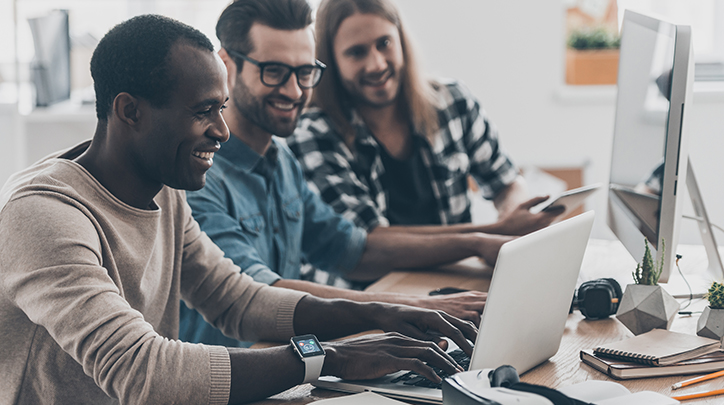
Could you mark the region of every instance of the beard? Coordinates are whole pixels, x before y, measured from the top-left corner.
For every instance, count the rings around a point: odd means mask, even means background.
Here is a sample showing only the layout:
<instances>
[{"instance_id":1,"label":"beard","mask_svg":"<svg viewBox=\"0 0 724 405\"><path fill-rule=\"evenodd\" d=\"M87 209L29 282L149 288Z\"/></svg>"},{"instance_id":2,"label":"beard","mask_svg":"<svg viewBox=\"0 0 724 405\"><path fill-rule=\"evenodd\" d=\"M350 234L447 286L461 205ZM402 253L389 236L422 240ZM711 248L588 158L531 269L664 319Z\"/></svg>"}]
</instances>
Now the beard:
<instances>
[{"instance_id":1,"label":"beard","mask_svg":"<svg viewBox=\"0 0 724 405\"><path fill-rule=\"evenodd\" d=\"M237 80L232 94L233 104L237 111L250 122L268 133L281 137L287 137L293 134L300 116L302 107L304 106L307 96L303 96L300 104L296 108L296 114L294 118L282 117L276 117L271 114L267 108L270 98L278 99L284 102L293 103L300 103L282 95L268 95L261 97L252 94L249 89L242 80Z\"/></svg>"},{"instance_id":2,"label":"beard","mask_svg":"<svg viewBox=\"0 0 724 405\"><path fill-rule=\"evenodd\" d=\"M376 109L381 109L390 106L396 102L402 86L399 74L391 65L386 70L379 74L363 76L354 80L349 80L341 79L342 86L346 91L350 99L355 105L360 106L368 107ZM390 90L383 89L374 91L369 95L370 91L365 91L365 82L374 82L366 77L373 77L375 76L383 77L388 76L387 80L397 80L396 86Z\"/></svg>"}]
</instances>

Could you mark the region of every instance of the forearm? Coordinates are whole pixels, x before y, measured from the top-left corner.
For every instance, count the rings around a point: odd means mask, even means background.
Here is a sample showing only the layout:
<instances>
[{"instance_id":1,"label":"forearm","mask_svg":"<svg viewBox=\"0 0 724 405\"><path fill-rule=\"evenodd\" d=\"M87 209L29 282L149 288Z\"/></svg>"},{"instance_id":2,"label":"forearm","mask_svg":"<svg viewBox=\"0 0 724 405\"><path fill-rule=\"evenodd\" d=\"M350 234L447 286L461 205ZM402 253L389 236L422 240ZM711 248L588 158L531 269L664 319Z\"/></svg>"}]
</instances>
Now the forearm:
<instances>
[{"instance_id":1,"label":"forearm","mask_svg":"<svg viewBox=\"0 0 724 405\"><path fill-rule=\"evenodd\" d=\"M231 379L230 404L244 403L262 399L286 390L298 384L302 383L304 375L304 365L289 344L282 346L264 349L250 349L228 348L231 364Z\"/></svg>"},{"instance_id":2,"label":"forearm","mask_svg":"<svg viewBox=\"0 0 724 405\"><path fill-rule=\"evenodd\" d=\"M304 365L288 344L286 346L255 350L229 348L232 377L230 399L229 403L240 403L258 400L283 391L302 382L304 375ZM296 335L314 334L321 340L334 339L377 328L376 318L384 309L384 304L374 303L358 303L342 299L323 299L308 295L299 301L294 312L294 327Z\"/></svg>"},{"instance_id":3,"label":"forearm","mask_svg":"<svg viewBox=\"0 0 724 405\"><path fill-rule=\"evenodd\" d=\"M374 302L362 303L344 299L325 299L316 297L312 295L307 295L298 303L294 313L294 329L296 335L309 334L314 334L321 340L329 340L351 335L365 331L379 329L378 316L388 304Z\"/></svg>"},{"instance_id":4,"label":"forearm","mask_svg":"<svg viewBox=\"0 0 724 405\"><path fill-rule=\"evenodd\" d=\"M360 302L381 302L407 305L420 306L420 297L414 295L398 293L370 292L346 289L300 280L279 279L273 286L307 292L317 297L329 299L345 299Z\"/></svg>"},{"instance_id":5,"label":"forearm","mask_svg":"<svg viewBox=\"0 0 724 405\"><path fill-rule=\"evenodd\" d=\"M400 226L378 227L374 229L379 231L381 233L403 233L429 235L452 234L471 233L476 232L490 234L498 234L500 227L498 223L488 224L482 224L462 223L460 224L449 225L413 226Z\"/></svg>"},{"instance_id":6,"label":"forearm","mask_svg":"<svg viewBox=\"0 0 724 405\"><path fill-rule=\"evenodd\" d=\"M477 233L449 234L432 235L380 232L376 229L368 235L367 244L360 263L347 277L351 279L364 280L374 280L394 269L405 268L434 267L463 259L471 256L480 255L482 251L486 250L489 240L484 235ZM489 248L495 249L494 245Z\"/></svg>"}]
</instances>

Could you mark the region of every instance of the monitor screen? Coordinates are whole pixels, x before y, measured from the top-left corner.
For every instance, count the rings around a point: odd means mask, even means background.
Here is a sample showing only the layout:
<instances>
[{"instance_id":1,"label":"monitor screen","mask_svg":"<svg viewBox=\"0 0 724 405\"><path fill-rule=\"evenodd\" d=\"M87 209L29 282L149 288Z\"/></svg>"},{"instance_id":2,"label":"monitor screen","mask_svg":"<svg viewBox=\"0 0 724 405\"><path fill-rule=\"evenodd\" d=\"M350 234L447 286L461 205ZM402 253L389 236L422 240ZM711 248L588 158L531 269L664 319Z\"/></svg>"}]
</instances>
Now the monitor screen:
<instances>
[{"instance_id":1,"label":"monitor screen","mask_svg":"<svg viewBox=\"0 0 724 405\"><path fill-rule=\"evenodd\" d=\"M68 99L71 91L70 58L69 17L67 10L55 10L44 16L28 19L33 38L35 53L31 66L31 74L36 94L36 106L48 106L54 103Z\"/></svg>"},{"instance_id":2,"label":"monitor screen","mask_svg":"<svg viewBox=\"0 0 724 405\"><path fill-rule=\"evenodd\" d=\"M675 25L626 10L622 26L615 125L609 186L609 226L638 262L642 259L644 248L644 238L650 243L659 260L664 260L664 271L660 280L666 283L676 248L681 203L679 186L684 187L686 164L684 121L684 106L691 93L691 36L688 27Z\"/></svg>"}]
</instances>

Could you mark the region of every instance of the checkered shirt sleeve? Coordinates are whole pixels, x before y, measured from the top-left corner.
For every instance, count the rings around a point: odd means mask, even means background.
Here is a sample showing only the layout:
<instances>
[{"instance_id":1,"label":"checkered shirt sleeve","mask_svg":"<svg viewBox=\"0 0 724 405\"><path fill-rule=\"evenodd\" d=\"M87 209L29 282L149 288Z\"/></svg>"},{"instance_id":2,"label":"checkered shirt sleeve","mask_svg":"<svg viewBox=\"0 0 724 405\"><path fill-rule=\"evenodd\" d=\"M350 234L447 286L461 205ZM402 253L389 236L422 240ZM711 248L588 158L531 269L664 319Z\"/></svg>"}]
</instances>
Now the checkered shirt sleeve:
<instances>
[{"instance_id":1,"label":"checkered shirt sleeve","mask_svg":"<svg viewBox=\"0 0 724 405\"><path fill-rule=\"evenodd\" d=\"M505 188L513 182L519 173L518 169L500 146L497 127L488 119L487 115L469 89L458 82L441 80L439 84L438 93L441 103L440 110L440 131L434 148L438 157L452 156L457 153L464 152L469 162L468 172L476 181L481 190L483 197L489 200L493 199ZM442 176L435 176L437 181L450 181ZM448 160L447 168L456 169L455 164L451 165ZM453 194L465 192L462 190L454 190ZM454 194L447 197L454 198ZM464 162L459 164L464 167Z\"/></svg>"}]
</instances>

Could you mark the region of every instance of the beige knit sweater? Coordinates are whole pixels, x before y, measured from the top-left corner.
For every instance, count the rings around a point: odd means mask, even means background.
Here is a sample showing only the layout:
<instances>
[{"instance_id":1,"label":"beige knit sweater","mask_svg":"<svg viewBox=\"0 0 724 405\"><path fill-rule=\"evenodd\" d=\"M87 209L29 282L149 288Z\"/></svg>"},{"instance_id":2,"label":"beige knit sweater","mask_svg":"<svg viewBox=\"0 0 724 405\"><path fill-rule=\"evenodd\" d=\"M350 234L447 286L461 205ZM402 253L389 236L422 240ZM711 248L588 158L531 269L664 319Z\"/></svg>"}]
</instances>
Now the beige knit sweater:
<instances>
[{"instance_id":1,"label":"beige knit sweater","mask_svg":"<svg viewBox=\"0 0 724 405\"><path fill-rule=\"evenodd\" d=\"M226 348L177 342L179 302L182 298L230 336L243 340L286 339L293 335L293 311L304 294L258 284L242 273L199 229L181 191L165 188L155 197L156 210L140 210L123 203L101 186L83 167L68 159L48 158L12 178L0 194L0 204L7 201L0 212L0 404L227 404L230 385L230 362Z\"/></svg>"}]
</instances>

